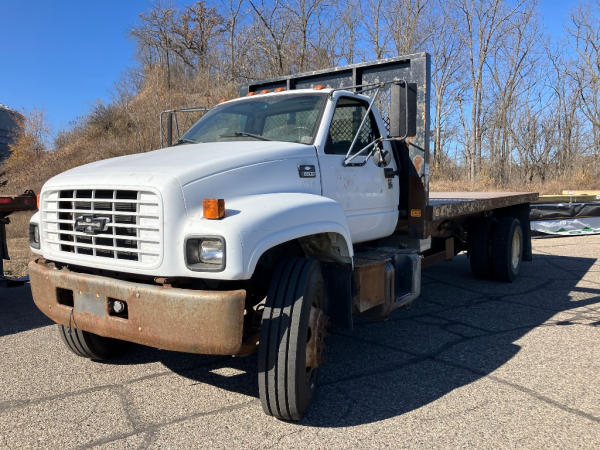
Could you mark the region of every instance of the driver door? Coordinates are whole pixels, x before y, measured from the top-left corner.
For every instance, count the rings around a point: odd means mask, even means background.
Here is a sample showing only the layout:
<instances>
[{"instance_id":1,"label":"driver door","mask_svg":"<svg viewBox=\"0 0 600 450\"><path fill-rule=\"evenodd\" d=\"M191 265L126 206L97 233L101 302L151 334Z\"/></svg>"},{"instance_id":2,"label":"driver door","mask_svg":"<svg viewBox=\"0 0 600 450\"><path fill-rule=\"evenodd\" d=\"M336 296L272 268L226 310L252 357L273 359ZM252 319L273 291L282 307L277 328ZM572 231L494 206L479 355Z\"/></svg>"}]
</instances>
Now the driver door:
<instances>
[{"instance_id":1,"label":"driver door","mask_svg":"<svg viewBox=\"0 0 600 450\"><path fill-rule=\"evenodd\" d=\"M384 168L378 167L370 160L363 165L370 150L352 160L351 166L344 166L344 161L351 144L368 109L368 102L353 97L339 96L329 124L327 138L319 149L319 156L322 179L323 195L337 201L343 208L348 221L353 243L368 241L390 235L395 229L398 217L399 182L397 177L385 178ZM380 136L378 121L372 110L359 132L359 136L352 150L353 155L372 141ZM394 160L387 167L396 169ZM389 142L384 142L384 147L389 151Z\"/></svg>"}]
</instances>

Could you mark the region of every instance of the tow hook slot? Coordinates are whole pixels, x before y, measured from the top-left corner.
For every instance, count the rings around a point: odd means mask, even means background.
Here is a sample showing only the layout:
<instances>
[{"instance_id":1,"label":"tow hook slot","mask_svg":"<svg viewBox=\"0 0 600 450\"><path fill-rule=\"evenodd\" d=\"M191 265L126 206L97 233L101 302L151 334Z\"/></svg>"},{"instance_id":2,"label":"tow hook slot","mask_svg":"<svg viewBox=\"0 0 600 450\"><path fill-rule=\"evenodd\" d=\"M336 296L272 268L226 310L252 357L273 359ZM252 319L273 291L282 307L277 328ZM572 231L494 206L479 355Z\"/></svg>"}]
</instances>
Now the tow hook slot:
<instances>
[{"instance_id":1,"label":"tow hook slot","mask_svg":"<svg viewBox=\"0 0 600 450\"><path fill-rule=\"evenodd\" d=\"M66 289L57 287L56 290L56 294L57 302L62 305L65 306L73 308L74 306L74 302L73 291L69 289Z\"/></svg>"}]
</instances>

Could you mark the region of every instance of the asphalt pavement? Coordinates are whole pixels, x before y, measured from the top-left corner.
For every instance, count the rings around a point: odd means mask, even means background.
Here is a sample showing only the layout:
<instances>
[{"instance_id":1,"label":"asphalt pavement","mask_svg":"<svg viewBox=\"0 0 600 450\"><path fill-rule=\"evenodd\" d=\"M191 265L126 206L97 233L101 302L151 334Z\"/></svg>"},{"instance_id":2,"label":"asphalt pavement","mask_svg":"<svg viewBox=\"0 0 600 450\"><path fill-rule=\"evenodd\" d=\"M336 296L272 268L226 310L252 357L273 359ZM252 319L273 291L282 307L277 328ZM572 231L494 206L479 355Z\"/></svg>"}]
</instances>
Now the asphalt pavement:
<instances>
[{"instance_id":1,"label":"asphalt pavement","mask_svg":"<svg viewBox=\"0 0 600 450\"><path fill-rule=\"evenodd\" d=\"M73 355L63 346L55 326L34 307L28 286L0 290L0 448L44 447L63 448L301 447L336 448L359 447L529 447L600 448L600 236L534 240L534 262L523 264L521 278L510 284L472 279L465 255L423 271L423 294L410 309L394 312L386 322L359 320L353 331L334 330L328 342L327 363L321 368L319 392L308 415L299 423L286 423L262 414L256 380L256 357L237 358L188 355L136 346L127 355L109 363L93 362Z\"/></svg>"}]
</instances>

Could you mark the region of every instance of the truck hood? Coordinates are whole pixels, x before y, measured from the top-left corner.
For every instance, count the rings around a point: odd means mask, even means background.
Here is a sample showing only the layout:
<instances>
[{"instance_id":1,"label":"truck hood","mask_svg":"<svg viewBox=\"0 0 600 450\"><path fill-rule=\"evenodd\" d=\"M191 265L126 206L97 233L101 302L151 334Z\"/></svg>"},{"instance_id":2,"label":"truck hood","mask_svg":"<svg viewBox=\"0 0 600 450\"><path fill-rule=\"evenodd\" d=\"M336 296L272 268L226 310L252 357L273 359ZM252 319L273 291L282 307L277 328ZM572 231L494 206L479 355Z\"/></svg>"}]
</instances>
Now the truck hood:
<instances>
[{"instance_id":1,"label":"truck hood","mask_svg":"<svg viewBox=\"0 0 600 450\"><path fill-rule=\"evenodd\" d=\"M46 187L102 185L142 185L158 187L169 181L175 180L183 187L207 177L249 166L281 160L315 158L315 150L314 146L278 141L233 141L209 143L186 144L145 153L135 154L98 161L69 170L54 177L46 183Z\"/></svg>"}]
</instances>

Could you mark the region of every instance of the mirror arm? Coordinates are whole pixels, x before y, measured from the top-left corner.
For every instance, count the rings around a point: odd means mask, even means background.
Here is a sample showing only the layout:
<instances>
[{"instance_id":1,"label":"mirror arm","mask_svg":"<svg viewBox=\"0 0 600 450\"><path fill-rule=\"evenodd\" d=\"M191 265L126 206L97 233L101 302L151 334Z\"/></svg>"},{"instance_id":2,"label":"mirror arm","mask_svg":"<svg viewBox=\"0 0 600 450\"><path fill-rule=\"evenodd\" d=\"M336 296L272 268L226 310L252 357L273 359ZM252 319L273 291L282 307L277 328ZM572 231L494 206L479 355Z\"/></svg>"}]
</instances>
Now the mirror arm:
<instances>
[{"instance_id":1,"label":"mirror arm","mask_svg":"<svg viewBox=\"0 0 600 450\"><path fill-rule=\"evenodd\" d=\"M372 109L374 103L377 98L380 91L380 86L375 91L375 92L369 104L369 106L358 128L351 144L345 157L345 161L347 160L357 140L361 130L364 124L369 117L369 114Z\"/></svg>"},{"instance_id":2,"label":"mirror arm","mask_svg":"<svg viewBox=\"0 0 600 450\"><path fill-rule=\"evenodd\" d=\"M365 165L374 152L375 146L377 144L384 141L386 139L379 137L365 146L360 150L356 153L350 157L345 157L343 162L343 166L361 166ZM360 155L370 147L373 147L373 150L368 153L365 160L360 163L351 163L351 161Z\"/></svg>"}]
</instances>

